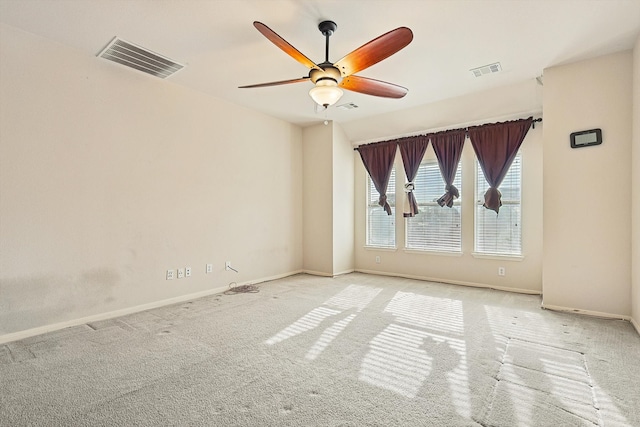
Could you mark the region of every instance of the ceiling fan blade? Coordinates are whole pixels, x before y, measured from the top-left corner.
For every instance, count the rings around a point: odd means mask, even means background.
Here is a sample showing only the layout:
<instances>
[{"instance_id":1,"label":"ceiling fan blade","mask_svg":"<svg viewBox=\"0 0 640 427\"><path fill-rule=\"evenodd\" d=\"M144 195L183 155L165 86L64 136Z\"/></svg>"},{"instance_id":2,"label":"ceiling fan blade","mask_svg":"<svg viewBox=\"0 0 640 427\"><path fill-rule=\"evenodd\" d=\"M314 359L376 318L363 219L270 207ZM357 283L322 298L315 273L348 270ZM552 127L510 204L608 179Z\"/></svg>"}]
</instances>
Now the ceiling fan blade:
<instances>
[{"instance_id":1,"label":"ceiling fan blade","mask_svg":"<svg viewBox=\"0 0 640 427\"><path fill-rule=\"evenodd\" d=\"M268 39L287 54L305 66L312 69L321 69L320 67L290 44L284 39L264 24L254 20L253 26L259 31Z\"/></svg>"},{"instance_id":2,"label":"ceiling fan blade","mask_svg":"<svg viewBox=\"0 0 640 427\"><path fill-rule=\"evenodd\" d=\"M374 96L390 98L402 98L408 93L408 89L401 86L386 82L359 76L351 75L344 78L339 85L341 87L348 90Z\"/></svg>"},{"instance_id":3,"label":"ceiling fan blade","mask_svg":"<svg viewBox=\"0 0 640 427\"><path fill-rule=\"evenodd\" d=\"M413 38L413 33L408 27L399 27L372 40L348 54L333 65L341 71L342 76L348 76L363 70L381 61L397 52L409 44Z\"/></svg>"},{"instance_id":4,"label":"ceiling fan blade","mask_svg":"<svg viewBox=\"0 0 640 427\"><path fill-rule=\"evenodd\" d=\"M294 79L279 81L265 83L250 85L243 86L239 86L239 88L253 88L264 87L281 85L301 82L310 81L310 77L304 77L302 78Z\"/></svg>"}]
</instances>

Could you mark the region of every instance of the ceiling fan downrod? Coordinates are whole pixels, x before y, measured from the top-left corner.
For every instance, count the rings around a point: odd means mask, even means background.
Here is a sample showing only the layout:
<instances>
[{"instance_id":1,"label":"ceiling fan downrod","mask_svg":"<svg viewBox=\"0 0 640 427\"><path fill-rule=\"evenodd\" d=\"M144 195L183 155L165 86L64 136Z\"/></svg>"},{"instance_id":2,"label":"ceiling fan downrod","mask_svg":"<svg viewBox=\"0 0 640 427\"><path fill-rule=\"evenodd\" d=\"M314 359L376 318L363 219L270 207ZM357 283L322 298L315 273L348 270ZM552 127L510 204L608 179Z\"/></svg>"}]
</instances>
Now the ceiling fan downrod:
<instances>
[{"instance_id":1,"label":"ceiling fan downrod","mask_svg":"<svg viewBox=\"0 0 640 427\"><path fill-rule=\"evenodd\" d=\"M318 26L319 30L325 37L326 41L325 58L325 62L318 64L320 69L311 69L309 76L315 86L309 93L316 103L326 108L339 100L343 93L338 87L341 77L341 73L329 60L329 38L334 33L337 28L337 24L332 21L323 21Z\"/></svg>"},{"instance_id":2,"label":"ceiling fan downrod","mask_svg":"<svg viewBox=\"0 0 640 427\"><path fill-rule=\"evenodd\" d=\"M332 21L322 21L318 26L320 32L324 35L326 39L325 58L325 63L333 65L329 61L329 39L332 34L337 30L337 24Z\"/></svg>"}]
</instances>

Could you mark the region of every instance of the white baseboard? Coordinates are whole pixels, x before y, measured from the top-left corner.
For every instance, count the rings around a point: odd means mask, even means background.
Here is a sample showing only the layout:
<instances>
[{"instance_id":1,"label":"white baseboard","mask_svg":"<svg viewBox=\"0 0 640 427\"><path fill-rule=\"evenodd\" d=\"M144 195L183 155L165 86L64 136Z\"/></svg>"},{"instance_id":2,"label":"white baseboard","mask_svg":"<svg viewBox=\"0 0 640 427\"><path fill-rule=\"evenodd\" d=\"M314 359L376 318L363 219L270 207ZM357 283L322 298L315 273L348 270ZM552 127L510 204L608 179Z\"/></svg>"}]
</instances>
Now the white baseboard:
<instances>
[{"instance_id":1,"label":"white baseboard","mask_svg":"<svg viewBox=\"0 0 640 427\"><path fill-rule=\"evenodd\" d=\"M348 269L350 270L347 270L331 274L332 273L321 272L310 270L302 270L302 273L316 276L329 277L334 277L346 274L352 273L356 270L352 269Z\"/></svg>"},{"instance_id":2,"label":"white baseboard","mask_svg":"<svg viewBox=\"0 0 640 427\"><path fill-rule=\"evenodd\" d=\"M631 317L629 316L589 310L586 310L569 307L560 306L544 304L544 300L540 308L551 310L554 311L572 313L577 314L581 314L590 316L603 318L610 319L614 319L630 321Z\"/></svg>"},{"instance_id":3,"label":"white baseboard","mask_svg":"<svg viewBox=\"0 0 640 427\"><path fill-rule=\"evenodd\" d=\"M346 270L335 273L334 273L333 277L347 274L352 273L356 270L353 269L348 269L350 270Z\"/></svg>"},{"instance_id":4,"label":"white baseboard","mask_svg":"<svg viewBox=\"0 0 640 427\"><path fill-rule=\"evenodd\" d=\"M306 270L302 270L303 273L316 276L329 277L333 277L334 275L330 273L322 272L312 270L308 270L304 269Z\"/></svg>"},{"instance_id":5,"label":"white baseboard","mask_svg":"<svg viewBox=\"0 0 640 427\"><path fill-rule=\"evenodd\" d=\"M252 280L240 283L238 285L250 284L254 284L266 282L283 278L292 276L297 274L301 274L305 271L301 269L281 274L265 277L260 279Z\"/></svg>"},{"instance_id":6,"label":"white baseboard","mask_svg":"<svg viewBox=\"0 0 640 427\"><path fill-rule=\"evenodd\" d=\"M639 323L632 317L631 316L630 321L631 323L634 327L637 333L640 335L640 323Z\"/></svg>"},{"instance_id":7,"label":"white baseboard","mask_svg":"<svg viewBox=\"0 0 640 427\"><path fill-rule=\"evenodd\" d=\"M204 297L223 292L230 288L227 286L211 288L207 290L166 299L103 313L42 326L12 333L6 334L0 336L0 344L11 342L54 331L83 324L105 320L139 312L147 310L188 301ZM236 285L253 284L260 283L278 279L302 273L302 269L290 272L239 283Z\"/></svg>"},{"instance_id":8,"label":"white baseboard","mask_svg":"<svg viewBox=\"0 0 640 427\"><path fill-rule=\"evenodd\" d=\"M460 281L422 276L402 274L360 269L355 269L355 271L361 273L379 275L397 277L419 280L464 286L491 289L510 292L534 295L541 295L541 291L535 290L498 286L472 282Z\"/></svg>"}]
</instances>

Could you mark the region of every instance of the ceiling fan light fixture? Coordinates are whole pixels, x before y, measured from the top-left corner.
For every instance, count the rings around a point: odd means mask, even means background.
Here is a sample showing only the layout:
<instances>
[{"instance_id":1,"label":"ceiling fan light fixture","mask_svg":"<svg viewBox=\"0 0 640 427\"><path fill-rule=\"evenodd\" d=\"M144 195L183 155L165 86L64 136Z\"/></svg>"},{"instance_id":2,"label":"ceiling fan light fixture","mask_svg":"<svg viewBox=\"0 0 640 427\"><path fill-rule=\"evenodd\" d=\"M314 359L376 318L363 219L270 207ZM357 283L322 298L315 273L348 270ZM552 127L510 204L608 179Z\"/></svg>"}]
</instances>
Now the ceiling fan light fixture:
<instances>
[{"instance_id":1,"label":"ceiling fan light fixture","mask_svg":"<svg viewBox=\"0 0 640 427\"><path fill-rule=\"evenodd\" d=\"M316 86L308 92L311 97L317 104L326 108L336 103L343 96L343 91L337 86L337 82L332 79L322 79L316 82Z\"/></svg>"}]
</instances>

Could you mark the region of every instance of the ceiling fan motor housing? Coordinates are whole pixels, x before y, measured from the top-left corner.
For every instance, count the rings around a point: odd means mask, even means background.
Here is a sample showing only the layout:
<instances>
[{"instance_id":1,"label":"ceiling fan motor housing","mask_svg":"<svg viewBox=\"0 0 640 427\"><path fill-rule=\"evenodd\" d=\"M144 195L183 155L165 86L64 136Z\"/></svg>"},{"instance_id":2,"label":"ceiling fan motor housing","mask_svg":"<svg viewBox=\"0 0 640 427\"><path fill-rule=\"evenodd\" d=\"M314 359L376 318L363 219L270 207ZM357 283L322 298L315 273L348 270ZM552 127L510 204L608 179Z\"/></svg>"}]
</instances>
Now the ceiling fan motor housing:
<instances>
[{"instance_id":1,"label":"ceiling fan motor housing","mask_svg":"<svg viewBox=\"0 0 640 427\"><path fill-rule=\"evenodd\" d=\"M323 70L315 69L311 69L309 76L311 80L314 84L320 81L327 80L333 80L337 85L341 79L341 74L338 68L329 63L318 64Z\"/></svg>"}]
</instances>

